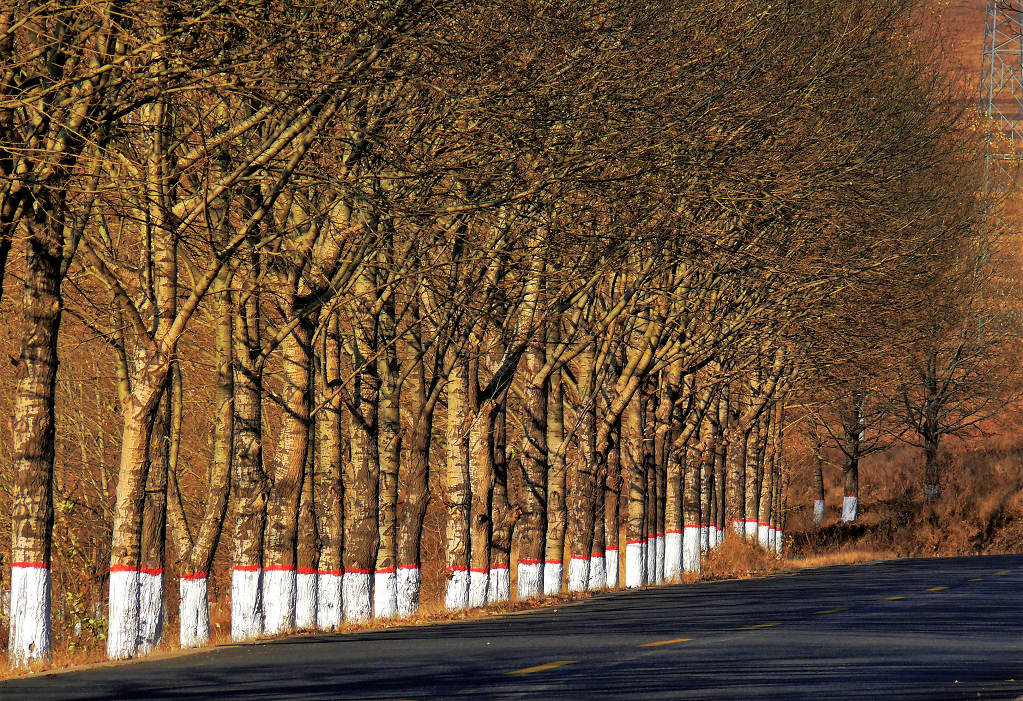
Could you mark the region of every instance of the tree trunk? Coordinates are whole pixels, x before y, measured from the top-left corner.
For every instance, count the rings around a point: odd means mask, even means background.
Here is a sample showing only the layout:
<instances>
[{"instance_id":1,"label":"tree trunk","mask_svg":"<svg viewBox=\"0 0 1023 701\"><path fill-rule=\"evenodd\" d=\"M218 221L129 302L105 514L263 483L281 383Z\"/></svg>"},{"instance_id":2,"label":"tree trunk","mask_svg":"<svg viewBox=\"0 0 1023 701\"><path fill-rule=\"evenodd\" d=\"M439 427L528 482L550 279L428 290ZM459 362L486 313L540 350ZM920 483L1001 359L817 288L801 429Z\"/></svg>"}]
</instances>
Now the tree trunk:
<instances>
[{"instance_id":1,"label":"tree trunk","mask_svg":"<svg viewBox=\"0 0 1023 701\"><path fill-rule=\"evenodd\" d=\"M235 305L234 341L236 362L234 371L236 436L234 463L235 517L231 598L232 605L231 622L232 640L241 641L258 637L263 631L262 564L263 541L268 485L263 466L262 403L262 380L259 362L260 342L259 297L256 289L249 289L240 294Z\"/></svg>"},{"instance_id":2,"label":"tree trunk","mask_svg":"<svg viewBox=\"0 0 1023 701\"><path fill-rule=\"evenodd\" d=\"M744 535L746 526L745 499L746 481L746 460L748 433L737 425L729 425L725 432L725 439L727 443L727 455L726 496L725 511L733 532L739 535Z\"/></svg>"},{"instance_id":3,"label":"tree trunk","mask_svg":"<svg viewBox=\"0 0 1023 701\"><path fill-rule=\"evenodd\" d=\"M351 368L362 368L355 376L357 406L351 417L351 461L344 465L344 568L343 593L344 619L349 622L359 622L372 617L372 579L378 547L378 494L379 482L378 433L378 414L380 381L373 355L377 347L375 321L369 314L360 311L353 320L355 345ZM360 284L360 296L366 296L365 282Z\"/></svg>"},{"instance_id":4,"label":"tree trunk","mask_svg":"<svg viewBox=\"0 0 1023 701\"><path fill-rule=\"evenodd\" d=\"M447 422L447 458L444 479L444 500L446 509L445 552L446 583L445 590L445 607L450 610L465 608L468 604L470 551L469 532L469 516L471 496L469 477L469 462L466 418L468 382L468 370L464 361L457 361L450 372L446 389L448 409Z\"/></svg>"},{"instance_id":5,"label":"tree trunk","mask_svg":"<svg viewBox=\"0 0 1023 701\"><path fill-rule=\"evenodd\" d=\"M622 431L619 423L612 430L613 440L605 458L606 469L604 501L604 523L606 586L610 589L617 589L620 581L620 544L619 511L623 481L621 469L622 459Z\"/></svg>"},{"instance_id":6,"label":"tree trunk","mask_svg":"<svg viewBox=\"0 0 1023 701\"><path fill-rule=\"evenodd\" d=\"M488 603L494 603L509 600L511 595L510 582L510 554L513 532L520 513L518 509L512 507L508 500L508 488L509 468L507 452L507 432L506 428L507 406L506 402L502 401L495 415L494 424L493 458L494 470L494 486L492 500L492 513L493 523L491 537L490 567L488 586Z\"/></svg>"},{"instance_id":7,"label":"tree trunk","mask_svg":"<svg viewBox=\"0 0 1023 701\"><path fill-rule=\"evenodd\" d=\"M475 414L468 428L468 447L469 481L471 488L471 498L469 516L470 569L469 578L468 605L474 607L484 606L488 600L491 544L492 515L491 507L494 484L494 468L493 423L496 404L493 400L486 400Z\"/></svg>"},{"instance_id":8,"label":"tree trunk","mask_svg":"<svg viewBox=\"0 0 1023 701\"><path fill-rule=\"evenodd\" d=\"M22 340L13 416L13 449L12 530L9 659L12 667L23 666L34 660L49 658L51 651L51 587L50 560L54 512L52 501L55 430L54 400L58 365L57 344L62 311L60 250L33 235L26 242L26 270L23 295Z\"/></svg>"},{"instance_id":9,"label":"tree trunk","mask_svg":"<svg viewBox=\"0 0 1023 701\"><path fill-rule=\"evenodd\" d=\"M396 538L397 497L401 442L399 369L396 347L395 309L392 296L383 303L380 316L377 365L381 383L379 411L379 446L378 547L374 580L374 617L389 618L397 615Z\"/></svg>"},{"instance_id":10,"label":"tree trunk","mask_svg":"<svg viewBox=\"0 0 1023 701\"><path fill-rule=\"evenodd\" d=\"M543 589L545 595L557 594L562 590L567 511L566 494L566 462L564 454L561 450L564 439L564 393L560 370L552 373L548 384L547 401L547 433L546 438L548 454L547 483L547 523L544 560Z\"/></svg>"},{"instance_id":11,"label":"tree trunk","mask_svg":"<svg viewBox=\"0 0 1023 701\"><path fill-rule=\"evenodd\" d=\"M621 453L623 480L627 487L627 507L625 585L630 588L642 587L647 581L647 560L645 551L647 544L646 494L647 488L647 474L643 452L643 402L640 393L635 393L622 415L622 449Z\"/></svg>"},{"instance_id":12,"label":"tree trunk","mask_svg":"<svg viewBox=\"0 0 1023 701\"><path fill-rule=\"evenodd\" d=\"M308 321L302 321L282 342L283 406L280 437L270 472L272 479L267 505L267 513L264 537L264 575L263 579L264 633L274 634L294 629L296 622L297 588L297 545L300 496L303 486L309 439L309 400L312 330Z\"/></svg>"},{"instance_id":13,"label":"tree trunk","mask_svg":"<svg viewBox=\"0 0 1023 701\"><path fill-rule=\"evenodd\" d=\"M143 504L145 497L150 440L156 409L169 370L169 359L140 348L135 359L137 381L122 406L123 424L117 486L113 519L110 572L107 652L110 659L124 659L138 654L140 639L140 579Z\"/></svg>"},{"instance_id":14,"label":"tree trunk","mask_svg":"<svg viewBox=\"0 0 1023 701\"><path fill-rule=\"evenodd\" d=\"M213 431L213 455L209 478L210 485L203 516L196 539L187 549L179 548L183 555L179 575L179 640L182 648L202 646L208 642L210 635L207 579L221 534L226 513L231 484L234 426L234 398L231 306L229 296L230 278L225 270L218 278L215 290L216 315L215 344L217 362L215 400L216 413ZM170 511L172 531L184 530L185 543L190 540L186 523L175 524L176 509ZM175 492L177 499L171 502L180 507L180 495Z\"/></svg>"},{"instance_id":15,"label":"tree trunk","mask_svg":"<svg viewBox=\"0 0 1023 701\"><path fill-rule=\"evenodd\" d=\"M397 603L399 616L408 616L418 611L421 582L421 571L420 546L424 519L430 496L428 487L430 451L435 403L428 403L420 365L420 374L414 390L411 394L413 404L407 408L415 418L411 433L410 445L406 459L402 461L399 474L397 516Z\"/></svg>"},{"instance_id":16,"label":"tree trunk","mask_svg":"<svg viewBox=\"0 0 1023 701\"><path fill-rule=\"evenodd\" d=\"M139 575L139 654L147 654L155 650L161 641L164 618L164 571L166 532L167 492L170 455L172 395L169 383L165 382L156 412L150 437L149 461L145 490Z\"/></svg>"},{"instance_id":17,"label":"tree trunk","mask_svg":"<svg viewBox=\"0 0 1023 701\"><path fill-rule=\"evenodd\" d=\"M813 516L813 523L818 525L822 523L825 517L826 512L825 489L823 475L823 466L824 462L823 447L818 437L812 436L815 461L814 466L814 493Z\"/></svg>"},{"instance_id":18,"label":"tree trunk","mask_svg":"<svg viewBox=\"0 0 1023 701\"><path fill-rule=\"evenodd\" d=\"M598 500L597 478L596 431L596 396L594 359L592 349L586 349L577 359L576 373L578 402L576 409L578 427L576 431L578 450L569 463L571 489L568 493L568 541L571 552L569 568L568 587L570 591L581 591L590 587L594 577L589 571L599 557L602 581L605 577L603 565L604 554L603 542L599 543L599 556L597 546L594 542L597 504ZM602 494L600 494L600 512L603 512ZM603 522L600 526L601 542L603 539ZM599 587L603 587L605 582L601 581Z\"/></svg>"},{"instance_id":19,"label":"tree trunk","mask_svg":"<svg viewBox=\"0 0 1023 701\"><path fill-rule=\"evenodd\" d=\"M308 422L309 429L298 511L296 546L296 590L295 623L296 629L313 630L317 628L318 592L318 583L317 572L319 535L317 531L316 511L320 506L315 502L314 469L316 445L313 423ZM315 370L311 365L309 397L313 397Z\"/></svg>"},{"instance_id":20,"label":"tree trunk","mask_svg":"<svg viewBox=\"0 0 1023 701\"><path fill-rule=\"evenodd\" d=\"M547 398L544 384L527 379L523 392L522 409L522 447L519 464L521 472L521 497L517 500L522 513L517 527L518 543L517 595L520 601L543 593L543 565L547 515L546 511L547 497ZM525 350L523 361L523 373L526 378L537 378L545 362L545 353L543 343L532 339Z\"/></svg>"},{"instance_id":21,"label":"tree trunk","mask_svg":"<svg viewBox=\"0 0 1023 701\"><path fill-rule=\"evenodd\" d=\"M844 487L844 492L842 514L842 523L848 523L853 522L857 520L859 511L858 496L858 458L853 457L848 459L846 463L843 467Z\"/></svg>"},{"instance_id":22,"label":"tree trunk","mask_svg":"<svg viewBox=\"0 0 1023 701\"><path fill-rule=\"evenodd\" d=\"M314 418L316 458L314 464L314 498L316 506L316 521L320 539L320 547L316 573L317 629L329 631L336 630L342 622L342 500L341 468L342 456L341 433L341 399L336 390L341 383L340 364L340 320L337 312L330 312L326 323L320 348L320 371L315 374L316 405L319 409Z\"/></svg>"},{"instance_id":23,"label":"tree trunk","mask_svg":"<svg viewBox=\"0 0 1023 701\"><path fill-rule=\"evenodd\" d=\"M924 484L925 501L930 502L935 500L939 497L941 492L940 479L940 468L938 460L938 453L939 443L937 435L927 435L925 439L925 477Z\"/></svg>"}]
</instances>

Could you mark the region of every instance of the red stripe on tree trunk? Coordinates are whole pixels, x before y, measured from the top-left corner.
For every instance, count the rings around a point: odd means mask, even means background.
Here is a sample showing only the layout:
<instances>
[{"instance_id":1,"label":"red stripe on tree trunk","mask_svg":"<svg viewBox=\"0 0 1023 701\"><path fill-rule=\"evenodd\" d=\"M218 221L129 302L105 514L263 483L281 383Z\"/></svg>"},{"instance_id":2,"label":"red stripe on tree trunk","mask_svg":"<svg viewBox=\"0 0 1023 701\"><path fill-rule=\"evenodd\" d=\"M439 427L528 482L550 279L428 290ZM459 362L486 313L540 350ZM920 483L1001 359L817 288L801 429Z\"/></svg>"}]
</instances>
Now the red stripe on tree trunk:
<instances>
[{"instance_id":1,"label":"red stripe on tree trunk","mask_svg":"<svg viewBox=\"0 0 1023 701\"><path fill-rule=\"evenodd\" d=\"M297 570L298 574L317 574L316 568L306 567L298 567Z\"/></svg>"},{"instance_id":2,"label":"red stripe on tree trunk","mask_svg":"<svg viewBox=\"0 0 1023 701\"><path fill-rule=\"evenodd\" d=\"M207 572L198 572L196 573L186 574L182 574L178 577L183 580L190 580L205 579L209 576Z\"/></svg>"},{"instance_id":3,"label":"red stripe on tree trunk","mask_svg":"<svg viewBox=\"0 0 1023 701\"><path fill-rule=\"evenodd\" d=\"M468 568L464 566L457 566L454 565L446 567L446 571L458 571L456 572L468 571Z\"/></svg>"},{"instance_id":4,"label":"red stripe on tree trunk","mask_svg":"<svg viewBox=\"0 0 1023 701\"><path fill-rule=\"evenodd\" d=\"M47 565L43 562L31 561L23 561L19 562L11 562L12 569L13 567L32 568L37 568L48 569Z\"/></svg>"},{"instance_id":5,"label":"red stripe on tree trunk","mask_svg":"<svg viewBox=\"0 0 1023 701\"><path fill-rule=\"evenodd\" d=\"M538 565L543 563L538 560L519 559L518 562L519 565Z\"/></svg>"},{"instance_id":6,"label":"red stripe on tree trunk","mask_svg":"<svg viewBox=\"0 0 1023 701\"><path fill-rule=\"evenodd\" d=\"M372 570L361 568L346 568L345 572L349 574L370 574Z\"/></svg>"},{"instance_id":7,"label":"red stripe on tree trunk","mask_svg":"<svg viewBox=\"0 0 1023 701\"><path fill-rule=\"evenodd\" d=\"M586 555L577 555L573 554L572 556L571 554L571 559L575 559L588 560L590 556Z\"/></svg>"},{"instance_id":8,"label":"red stripe on tree trunk","mask_svg":"<svg viewBox=\"0 0 1023 701\"><path fill-rule=\"evenodd\" d=\"M251 572L261 570L260 565L240 565L233 568L236 571L247 571Z\"/></svg>"},{"instance_id":9,"label":"red stripe on tree trunk","mask_svg":"<svg viewBox=\"0 0 1023 701\"><path fill-rule=\"evenodd\" d=\"M405 569L416 570L421 569L419 565L412 564L408 565L402 565L400 564L396 567L399 569Z\"/></svg>"},{"instance_id":10,"label":"red stripe on tree trunk","mask_svg":"<svg viewBox=\"0 0 1023 701\"><path fill-rule=\"evenodd\" d=\"M487 568L471 568L470 572L485 573L489 573L489 569Z\"/></svg>"},{"instance_id":11,"label":"red stripe on tree trunk","mask_svg":"<svg viewBox=\"0 0 1023 701\"><path fill-rule=\"evenodd\" d=\"M626 544L629 545L638 544L642 544L645 542L642 538L638 540L627 540Z\"/></svg>"},{"instance_id":12,"label":"red stripe on tree trunk","mask_svg":"<svg viewBox=\"0 0 1023 701\"><path fill-rule=\"evenodd\" d=\"M163 574L164 570L161 568L154 568L140 567L138 571L142 574L146 574L155 576Z\"/></svg>"},{"instance_id":13,"label":"red stripe on tree trunk","mask_svg":"<svg viewBox=\"0 0 1023 701\"><path fill-rule=\"evenodd\" d=\"M111 565L110 570L111 573L120 572L137 572L139 568L132 566L119 564Z\"/></svg>"},{"instance_id":14,"label":"red stripe on tree trunk","mask_svg":"<svg viewBox=\"0 0 1023 701\"><path fill-rule=\"evenodd\" d=\"M265 567L265 571L295 571L295 566L291 565L269 565Z\"/></svg>"},{"instance_id":15,"label":"red stripe on tree trunk","mask_svg":"<svg viewBox=\"0 0 1023 701\"><path fill-rule=\"evenodd\" d=\"M495 563L490 566L490 570L499 569L497 570L504 569L509 569L509 565L506 563Z\"/></svg>"},{"instance_id":16,"label":"red stripe on tree trunk","mask_svg":"<svg viewBox=\"0 0 1023 701\"><path fill-rule=\"evenodd\" d=\"M376 574L382 574L395 573L396 569L392 567L393 568L382 568L376 569Z\"/></svg>"},{"instance_id":17,"label":"red stripe on tree trunk","mask_svg":"<svg viewBox=\"0 0 1023 701\"><path fill-rule=\"evenodd\" d=\"M343 574L344 570L339 569L337 570L317 570L317 575L325 575L340 576Z\"/></svg>"}]
</instances>

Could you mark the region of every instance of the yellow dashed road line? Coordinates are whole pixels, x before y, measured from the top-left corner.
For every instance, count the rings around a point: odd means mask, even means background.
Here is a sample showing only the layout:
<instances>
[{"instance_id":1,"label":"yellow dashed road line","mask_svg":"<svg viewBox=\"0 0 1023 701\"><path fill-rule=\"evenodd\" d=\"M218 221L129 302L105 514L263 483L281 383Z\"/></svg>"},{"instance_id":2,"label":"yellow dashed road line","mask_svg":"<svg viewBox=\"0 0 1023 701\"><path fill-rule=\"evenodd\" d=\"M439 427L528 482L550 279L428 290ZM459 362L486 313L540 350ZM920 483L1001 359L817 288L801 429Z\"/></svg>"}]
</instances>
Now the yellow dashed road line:
<instances>
[{"instance_id":1,"label":"yellow dashed road line","mask_svg":"<svg viewBox=\"0 0 1023 701\"><path fill-rule=\"evenodd\" d=\"M1010 573L1010 571L1008 570L1000 570L993 573L996 575L1006 575Z\"/></svg>"},{"instance_id":2,"label":"yellow dashed road line","mask_svg":"<svg viewBox=\"0 0 1023 701\"><path fill-rule=\"evenodd\" d=\"M771 622L769 623L764 623L741 627L737 630L754 630L772 627L778 626L780 624L777 622Z\"/></svg>"},{"instance_id":3,"label":"yellow dashed road line","mask_svg":"<svg viewBox=\"0 0 1023 701\"><path fill-rule=\"evenodd\" d=\"M679 643L686 642L692 640L689 638L678 638L676 639L657 641L641 644L640 647L651 647L674 644Z\"/></svg>"},{"instance_id":4,"label":"yellow dashed road line","mask_svg":"<svg viewBox=\"0 0 1023 701\"><path fill-rule=\"evenodd\" d=\"M816 612L816 615L826 615L841 612L847 609L844 607L839 607L837 608L829 609Z\"/></svg>"},{"instance_id":5,"label":"yellow dashed road line","mask_svg":"<svg viewBox=\"0 0 1023 701\"><path fill-rule=\"evenodd\" d=\"M889 601L903 600L905 597L901 595L897 595L893 596L889 596L884 600Z\"/></svg>"},{"instance_id":6,"label":"yellow dashed road line","mask_svg":"<svg viewBox=\"0 0 1023 701\"><path fill-rule=\"evenodd\" d=\"M971 578L967 581L974 582L983 581L984 578L982 577L974 577L972 578Z\"/></svg>"},{"instance_id":7,"label":"yellow dashed road line","mask_svg":"<svg viewBox=\"0 0 1023 701\"><path fill-rule=\"evenodd\" d=\"M577 660L560 660L517 670L507 673L510 675L525 675L555 669L567 665L575 663Z\"/></svg>"},{"instance_id":8,"label":"yellow dashed road line","mask_svg":"<svg viewBox=\"0 0 1023 701\"><path fill-rule=\"evenodd\" d=\"M936 586L928 589L925 591L932 592L936 592L946 590L949 588L946 586Z\"/></svg>"}]
</instances>

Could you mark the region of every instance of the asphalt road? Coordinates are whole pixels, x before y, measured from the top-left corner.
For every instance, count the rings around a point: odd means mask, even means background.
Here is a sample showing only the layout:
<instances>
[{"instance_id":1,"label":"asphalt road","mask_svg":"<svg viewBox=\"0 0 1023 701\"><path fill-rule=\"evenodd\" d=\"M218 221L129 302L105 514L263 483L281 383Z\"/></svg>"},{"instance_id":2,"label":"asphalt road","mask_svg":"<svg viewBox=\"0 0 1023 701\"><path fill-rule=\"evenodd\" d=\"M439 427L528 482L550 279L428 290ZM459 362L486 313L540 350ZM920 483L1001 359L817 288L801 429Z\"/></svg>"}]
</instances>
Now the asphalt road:
<instances>
[{"instance_id":1,"label":"asphalt road","mask_svg":"<svg viewBox=\"0 0 1023 701\"><path fill-rule=\"evenodd\" d=\"M460 623L348 635L328 635L257 644L231 646L157 662L143 662L16 680L0 685L0 698L29 700L134 698L153 699L387 698L740 699L779 698L962 699L1023 697L1023 556L984 557L894 561L855 567L836 567L745 581L716 582L607 594L560 607Z\"/></svg>"}]
</instances>

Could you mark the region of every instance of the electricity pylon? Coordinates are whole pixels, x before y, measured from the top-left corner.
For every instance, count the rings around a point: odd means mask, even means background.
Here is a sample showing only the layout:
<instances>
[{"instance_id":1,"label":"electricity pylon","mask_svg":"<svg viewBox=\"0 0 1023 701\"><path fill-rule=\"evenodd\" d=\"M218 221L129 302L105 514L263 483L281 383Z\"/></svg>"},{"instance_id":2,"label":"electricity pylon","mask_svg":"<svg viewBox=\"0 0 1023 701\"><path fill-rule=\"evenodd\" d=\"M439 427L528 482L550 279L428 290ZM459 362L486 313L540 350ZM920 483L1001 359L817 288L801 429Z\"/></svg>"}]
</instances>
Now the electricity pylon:
<instances>
[{"instance_id":1,"label":"electricity pylon","mask_svg":"<svg viewBox=\"0 0 1023 701\"><path fill-rule=\"evenodd\" d=\"M990 118L988 125L985 177L985 191L991 187L993 178L1001 179L1011 172L1011 165L1020 161L1023 154L1023 0L987 0L980 86L980 110Z\"/></svg>"}]
</instances>

